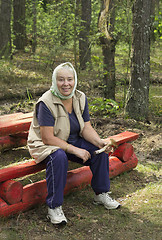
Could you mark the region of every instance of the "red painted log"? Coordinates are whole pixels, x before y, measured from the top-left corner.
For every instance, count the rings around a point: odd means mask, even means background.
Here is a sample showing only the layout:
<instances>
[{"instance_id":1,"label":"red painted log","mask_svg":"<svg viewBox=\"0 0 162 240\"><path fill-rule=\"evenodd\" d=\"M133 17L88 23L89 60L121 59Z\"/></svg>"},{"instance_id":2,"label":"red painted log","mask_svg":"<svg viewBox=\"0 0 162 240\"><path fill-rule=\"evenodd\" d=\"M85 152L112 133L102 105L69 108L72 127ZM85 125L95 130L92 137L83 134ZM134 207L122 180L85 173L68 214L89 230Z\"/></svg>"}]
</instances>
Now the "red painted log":
<instances>
[{"instance_id":1,"label":"red painted log","mask_svg":"<svg viewBox=\"0 0 162 240\"><path fill-rule=\"evenodd\" d=\"M4 122L11 122L11 121L23 119L33 117L33 112L25 113L20 112L16 113L1 115L0 118L0 125L1 127L1 123Z\"/></svg>"},{"instance_id":2,"label":"red painted log","mask_svg":"<svg viewBox=\"0 0 162 240\"><path fill-rule=\"evenodd\" d=\"M135 154L136 153L133 153L129 160L130 161L122 162L117 158L118 157L112 156L110 157L109 164L109 169L110 173L109 171L110 178L114 177L124 172L126 172L136 167L138 163L138 160Z\"/></svg>"},{"instance_id":3,"label":"red painted log","mask_svg":"<svg viewBox=\"0 0 162 240\"><path fill-rule=\"evenodd\" d=\"M22 201L24 203L28 203L34 201L34 202L38 200L38 204L40 198L41 202L45 202L45 201L47 194L47 186L45 178L44 180L43 180L24 186L23 190L23 194Z\"/></svg>"},{"instance_id":4,"label":"red painted log","mask_svg":"<svg viewBox=\"0 0 162 240\"><path fill-rule=\"evenodd\" d=\"M27 185L24 187L23 192L22 202L16 204L10 205L6 204L3 200L4 199L0 199L0 216L2 217L6 217L20 212L25 211L39 204L44 203L47 195L47 191L46 180L42 180L42 181ZM90 170L89 167L82 167L77 169L69 171L68 170L67 182L65 188L64 195L68 194L71 190L75 190L78 186L80 189L84 186L90 183L92 175Z\"/></svg>"},{"instance_id":5,"label":"red painted log","mask_svg":"<svg viewBox=\"0 0 162 240\"><path fill-rule=\"evenodd\" d=\"M21 115L12 119L11 115L8 120L4 120L7 118L5 117L1 119L0 117L0 136L3 136L15 134L21 132L28 131L32 120L33 115L32 111L31 113L21 114L19 114Z\"/></svg>"},{"instance_id":6,"label":"red painted log","mask_svg":"<svg viewBox=\"0 0 162 240\"><path fill-rule=\"evenodd\" d=\"M36 183L30 184L24 187L24 192L22 200L20 203L11 205L10 206L5 203L1 198L0 200L0 216L8 216L12 214L18 213L18 212L27 210L36 205L45 202L45 199L47 195L46 183L46 179ZM82 167L68 172L67 181L65 188L64 194L68 194L71 191L76 189L81 188L91 182L92 174L88 166L84 167ZM110 178L114 177L120 174L125 171L128 171L136 167L138 162L137 158L135 154L133 154L130 159L130 160L126 162L122 162L116 157L110 157Z\"/></svg>"},{"instance_id":7,"label":"red painted log","mask_svg":"<svg viewBox=\"0 0 162 240\"><path fill-rule=\"evenodd\" d=\"M66 185L64 191L64 193L65 195L72 191L73 191L79 188L80 189L81 189L85 186L89 184L90 184L92 177L92 173L89 167L90 166L83 166L85 167L81 167L70 171L69 170Z\"/></svg>"},{"instance_id":8,"label":"red painted log","mask_svg":"<svg viewBox=\"0 0 162 240\"><path fill-rule=\"evenodd\" d=\"M25 119L17 120L9 122L5 122L0 125L0 136L12 135L13 134L25 131L28 131L31 123L32 118L29 118Z\"/></svg>"},{"instance_id":9,"label":"red painted log","mask_svg":"<svg viewBox=\"0 0 162 240\"><path fill-rule=\"evenodd\" d=\"M110 139L114 139L117 143L119 145L123 143L136 140L139 136L139 134L133 132L127 131L120 133L116 135L111 136L103 140L106 142Z\"/></svg>"},{"instance_id":10,"label":"red painted log","mask_svg":"<svg viewBox=\"0 0 162 240\"><path fill-rule=\"evenodd\" d=\"M0 137L0 152L5 151L3 150L7 150L9 149L18 147L25 146L27 142L26 138L27 136L27 131L26 134L24 133L23 137L18 138L17 136L6 136Z\"/></svg>"},{"instance_id":11,"label":"red painted log","mask_svg":"<svg viewBox=\"0 0 162 240\"><path fill-rule=\"evenodd\" d=\"M26 175L27 175L38 172L44 169L45 169L45 163L42 162L38 164L37 165L33 159L32 161L30 161L16 165L10 166L9 167L0 169L0 182L3 182L12 179L22 177Z\"/></svg>"},{"instance_id":12,"label":"red painted log","mask_svg":"<svg viewBox=\"0 0 162 240\"><path fill-rule=\"evenodd\" d=\"M25 114L21 112L19 112L17 113L8 114L2 115L0 117L0 126L2 122L8 122L18 119Z\"/></svg>"},{"instance_id":13,"label":"red painted log","mask_svg":"<svg viewBox=\"0 0 162 240\"><path fill-rule=\"evenodd\" d=\"M111 155L111 156L115 156L119 158L120 160L126 162L127 160L128 162L130 158L134 152L134 150L133 146L129 143L124 143L120 145Z\"/></svg>"},{"instance_id":14,"label":"red painted log","mask_svg":"<svg viewBox=\"0 0 162 240\"><path fill-rule=\"evenodd\" d=\"M37 199L33 199L35 200L32 202L23 203L23 202L18 203L11 205L6 204L1 198L0 201L0 217L6 217L22 212L32 208L36 205L41 204L41 198Z\"/></svg>"},{"instance_id":15,"label":"red painted log","mask_svg":"<svg viewBox=\"0 0 162 240\"><path fill-rule=\"evenodd\" d=\"M4 215L1 215L1 212L4 211L4 210L7 206L7 209L9 205L2 199L0 198L0 216L2 216ZM15 204L14 203L14 205L15 205Z\"/></svg>"},{"instance_id":16,"label":"red painted log","mask_svg":"<svg viewBox=\"0 0 162 240\"><path fill-rule=\"evenodd\" d=\"M8 135L11 137L17 139L26 139L27 141L29 131L25 131L23 132L17 133L12 135Z\"/></svg>"},{"instance_id":17,"label":"red painted log","mask_svg":"<svg viewBox=\"0 0 162 240\"><path fill-rule=\"evenodd\" d=\"M8 203L11 204L19 203L22 199L23 193L23 187L21 183L17 181L11 180L7 180L9 181L6 181L0 184L0 197Z\"/></svg>"}]
</instances>

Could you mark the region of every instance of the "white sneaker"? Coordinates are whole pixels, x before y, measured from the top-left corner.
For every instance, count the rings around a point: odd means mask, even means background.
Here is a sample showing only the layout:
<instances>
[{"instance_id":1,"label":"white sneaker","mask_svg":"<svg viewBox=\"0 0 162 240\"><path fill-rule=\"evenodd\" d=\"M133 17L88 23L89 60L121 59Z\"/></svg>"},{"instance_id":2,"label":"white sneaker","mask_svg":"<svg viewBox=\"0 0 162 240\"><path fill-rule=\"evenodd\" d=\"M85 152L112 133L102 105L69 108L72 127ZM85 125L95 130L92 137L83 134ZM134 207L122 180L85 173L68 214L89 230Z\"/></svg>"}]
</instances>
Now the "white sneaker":
<instances>
[{"instance_id":1,"label":"white sneaker","mask_svg":"<svg viewBox=\"0 0 162 240\"><path fill-rule=\"evenodd\" d=\"M120 203L119 203L115 200L114 200L110 197L108 192L104 193L98 195L95 195L94 200L93 204L94 203L96 205L102 204L107 209L115 209L120 207Z\"/></svg>"},{"instance_id":2,"label":"white sneaker","mask_svg":"<svg viewBox=\"0 0 162 240\"><path fill-rule=\"evenodd\" d=\"M66 224L67 222L67 220L63 212L62 207L63 206L58 206L60 207L57 207L53 209L48 208L48 213L47 218L51 220L51 223L56 224L61 224L59 223Z\"/></svg>"}]
</instances>

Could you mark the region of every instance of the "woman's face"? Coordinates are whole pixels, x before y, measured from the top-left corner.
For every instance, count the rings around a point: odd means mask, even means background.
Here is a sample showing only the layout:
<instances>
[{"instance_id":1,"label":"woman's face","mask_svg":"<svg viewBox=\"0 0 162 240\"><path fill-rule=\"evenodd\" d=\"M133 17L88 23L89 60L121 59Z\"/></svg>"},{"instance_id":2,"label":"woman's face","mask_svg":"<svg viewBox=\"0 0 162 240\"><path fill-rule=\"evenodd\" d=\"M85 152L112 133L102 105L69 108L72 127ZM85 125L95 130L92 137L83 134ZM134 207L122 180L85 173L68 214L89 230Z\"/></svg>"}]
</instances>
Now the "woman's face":
<instances>
[{"instance_id":1,"label":"woman's face","mask_svg":"<svg viewBox=\"0 0 162 240\"><path fill-rule=\"evenodd\" d=\"M60 69L57 73L57 75L56 80L58 89L62 95L66 96L70 95L74 87L75 83L73 72L71 70L64 68L62 69Z\"/></svg>"}]
</instances>

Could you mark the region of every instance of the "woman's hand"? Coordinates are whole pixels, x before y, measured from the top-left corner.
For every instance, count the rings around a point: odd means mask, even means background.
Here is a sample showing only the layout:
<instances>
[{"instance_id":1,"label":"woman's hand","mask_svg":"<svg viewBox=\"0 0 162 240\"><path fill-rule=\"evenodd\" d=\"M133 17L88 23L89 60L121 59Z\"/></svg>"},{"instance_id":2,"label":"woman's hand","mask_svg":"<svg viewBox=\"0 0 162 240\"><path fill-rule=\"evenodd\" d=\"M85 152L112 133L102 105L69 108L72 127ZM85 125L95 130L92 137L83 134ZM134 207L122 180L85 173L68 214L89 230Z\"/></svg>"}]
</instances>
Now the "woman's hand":
<instances>
[{"instance_id":1,"label":"woman's hand","mask_svg":"<svg viewBox=\"0 0 162 240\"><path fill-rule=\"evenodd\" d=\"M109 139L106 143L107 147L105 151L107 153L113 153L114 151L117 147L118 146L116 141L113 139Z\"/></svg>"},{"instance_id":2,"label":"woman's hand","mask_svg":"<svg viewBox=\"0 0 162 240\"><path fill-rule=\"evenodd\" d=\"M87 150L79 148L76 148L75 151L75 155L83 160L83 164L84 163L89 159L91 158L91 155Z\"/></svg>"},{"instance_id":3,"label":"woman's hand","mask_svg":"<svg viewBox=\"0 0 162 240\"><path fill-rule=\"evenodd\" d=\"M104 152L108 154L108 153L112 153L114 150L114 146L111 145L111 143L105 143L105 146L107 146Z\"/></svg>"},{"instance_id":4,"label":"woman's hand","mask_svg":"<svg viewBox=\"0 0 162 240\"><path fill-rule=\"evenodd\" d=\"M109 153L115 152L114 151L117 146L117 144L115 140L111 139L107 140L109 141L104 142L104 140L101 140L99 144L99 148L101 149L95 151L95 154L100 154L98 153L104 152L108 154Z\"/></svg>"}]
</instances>

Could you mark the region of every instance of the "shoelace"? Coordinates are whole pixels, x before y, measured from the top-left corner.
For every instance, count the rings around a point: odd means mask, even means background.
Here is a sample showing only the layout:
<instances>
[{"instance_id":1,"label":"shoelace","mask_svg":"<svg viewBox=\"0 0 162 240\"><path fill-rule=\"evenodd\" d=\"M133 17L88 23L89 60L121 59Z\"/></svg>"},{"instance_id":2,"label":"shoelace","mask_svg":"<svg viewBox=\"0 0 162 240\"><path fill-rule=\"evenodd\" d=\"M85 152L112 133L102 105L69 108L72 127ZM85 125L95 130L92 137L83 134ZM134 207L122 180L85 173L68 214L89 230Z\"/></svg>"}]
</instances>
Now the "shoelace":
<instances>
[{"instance_id":1,"label":"shoelace","mask_svg":"<svg viewBox=\"0 0 162 240\"><path fill-rule=\"evenodd\" d=\"M110 201L113 202L114 200L108 195L112 192L109 192L105 193L106 198Z\"/></svg>"},{"instance_id":2,"label":"shoelace","mask_svg":"<svg viewBox=\"0 0 162 240\"><path fill-rule=\"evenodd\" d=\"M58 216L59 215L63 215L62 207L60 207L62 206L58 207L55 209Z\"/></svg>"}]
</instances>

